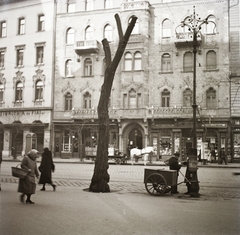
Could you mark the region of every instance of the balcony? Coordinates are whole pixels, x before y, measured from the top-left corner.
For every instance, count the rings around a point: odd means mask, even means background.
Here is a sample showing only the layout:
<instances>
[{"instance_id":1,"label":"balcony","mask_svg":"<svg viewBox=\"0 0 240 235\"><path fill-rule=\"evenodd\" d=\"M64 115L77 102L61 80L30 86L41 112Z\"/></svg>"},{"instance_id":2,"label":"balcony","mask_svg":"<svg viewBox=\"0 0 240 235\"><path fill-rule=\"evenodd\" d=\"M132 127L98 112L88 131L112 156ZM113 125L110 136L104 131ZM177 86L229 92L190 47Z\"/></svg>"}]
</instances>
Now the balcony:
<instances>
[{"instance_id":1,"label":"balcony","mask_svg":"<svg viewBox=\"0 0 240 235\"><path fill-rule=\"evenodd\" d=\"M125 11L140 10L149 10L150 8L149 2L145 1L140 1L138 2L131 2L123 3L121 6L121 11Z\"/></svg>"},{"instance_id":2,"label":"balcony","mask_svg":"<svg viewBox=\"0 0 240 235\"><path fill-rule=\"evenodd\" d=\"M99 51L99 47L100 43L96 40L86 40L82 41L77 41L75 46L75 50L78 55L85 54L94 53L98 53Z\"/></svg>"},{"instance_id":3,"label":"balcony","mask_svg":"<svg viewBox=\"0 0 240 235\"><path fill-rule=\"evenodd\" d=\"M176 37L174 41L174 42L177 47L186 46L193 46L193 33L191 32L178 32L180 33L176 33ZM202 41L202 36L200 32L197 35L197 41L199 45Z\"/></svg>"}]
</instances>

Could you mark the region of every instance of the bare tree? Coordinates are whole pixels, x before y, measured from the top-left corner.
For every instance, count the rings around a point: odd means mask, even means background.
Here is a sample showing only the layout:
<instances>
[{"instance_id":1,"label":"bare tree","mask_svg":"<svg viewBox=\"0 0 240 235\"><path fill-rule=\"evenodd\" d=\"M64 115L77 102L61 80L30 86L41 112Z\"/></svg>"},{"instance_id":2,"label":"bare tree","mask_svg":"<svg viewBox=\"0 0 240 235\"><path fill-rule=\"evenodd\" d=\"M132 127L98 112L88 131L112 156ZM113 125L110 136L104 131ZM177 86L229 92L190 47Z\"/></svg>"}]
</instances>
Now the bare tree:
<instances>
[{"instance_id":1,"label":"bare tree","mask_svg":"<svg viewBox=\"0 0 240 235\"><path fill-rule=\"evenodd\" d=\"M124 35L123 34L121 22L118 14L115 14L115 18L117 25L119 40L118 47L115 55L112 61L111 53L108 41L106 38L102 40L106 61L106 68L104 74L104 81L102 86L101 91L100 99L98 105L99 132L98 145L97 150L97 154L94 171L90 186L89 191L96 192L110 192L110 189L108 183L110 179L108 172L108 153L109 131L109 123L108 104L112 86L116 70L119 63L123 54L130 36L135 24L137 17L133 16L130 22Z\"/></svg>"}]
</instances>

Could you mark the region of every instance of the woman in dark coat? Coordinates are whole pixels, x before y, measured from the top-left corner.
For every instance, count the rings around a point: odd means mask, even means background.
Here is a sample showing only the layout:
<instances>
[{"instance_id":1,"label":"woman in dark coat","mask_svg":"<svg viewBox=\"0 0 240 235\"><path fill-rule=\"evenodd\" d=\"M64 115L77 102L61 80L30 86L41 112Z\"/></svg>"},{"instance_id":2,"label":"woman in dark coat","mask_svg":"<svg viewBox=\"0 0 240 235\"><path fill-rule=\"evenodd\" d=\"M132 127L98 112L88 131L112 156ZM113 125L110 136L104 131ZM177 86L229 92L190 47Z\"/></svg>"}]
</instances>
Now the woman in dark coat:
<instances>
[{"instance_id":1,"label":"woman in dark coat","mask_svg":"<svg viewBox=\"0 0 240 235\"><path fill-rule=\"evenodd\" d=\"M56 189L56 184L55 186L52 182L52 172L54 172L55 168L54 164L53 163L52 155L51 151L47 148L44 148L44 152L42 154L42 158L41 163L39 167L39 171L41 172L39 183L39 184L43 184L41 191L45 191L45 184L49 184L52 185L54 192Z\"/></svg>"},{"instance_id":2,"label":"woman in dark coat","mask_svg":"<svg viewBox=\"0 0 240 235\"><path fill-rule=\"evenodd\" d=\"M27 196L26 204L33 204L35 203L30 200L32 194L35 194L36 188L36 186L35 177L39 178L39 172L38 172L36 160L38 151L34 149L30 150L32 151L29 151L28 155L24 157L21 163L21 168L27 170L28 170L29 173L27 175L24 179L19 179L18 193L19 192L23 193L22 194L20 197L20 201L23 202L24 202L24 198L26 194Z\"/></svg>"}]
</instances>

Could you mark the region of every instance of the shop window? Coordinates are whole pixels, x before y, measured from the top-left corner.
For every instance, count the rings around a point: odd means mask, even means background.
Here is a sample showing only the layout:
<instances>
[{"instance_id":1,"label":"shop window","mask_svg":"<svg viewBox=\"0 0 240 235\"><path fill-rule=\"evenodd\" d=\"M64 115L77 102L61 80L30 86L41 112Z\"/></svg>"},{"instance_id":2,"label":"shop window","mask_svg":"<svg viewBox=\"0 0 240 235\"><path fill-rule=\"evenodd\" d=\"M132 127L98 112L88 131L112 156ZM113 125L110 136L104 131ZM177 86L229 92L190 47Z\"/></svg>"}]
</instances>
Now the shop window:
<instances>
[{"instance_id":1,"label":"shop window","mask_svg":"<svg viewBox=\"0 0 240 235\"><path fill-rule=\"evenodd\" d=\"M171 37L171 31L172 25L170 20L169 19L165 19L162 23L162 36L163 38L170 37Z\"/></svg>"},{"instance_id":2,"label":"shop window","mask_svg":"<svg viewBox=\"0 0 240 235\"><path fill-rule=\"evenodd\" d=\"M171 57L169 53L164 53L162 56L161 63L162 61L161 66L161 71L164 72L170 72L171 70Z\"/></svg>"},{"instance_id":3,"label":"shop window","mask_svg":"<svg viewBox=\"0 0 240 235\"><path fill-rule=\"evenodd\" d=\"M183 107L192 107L192 92L188 87L183 93Z\"/></svg>"},{"instance_id":4,"label":"shop window","mask_svg":"<svg viewBox=\"0 0 240 235\"><path fill-rule=\"evenodd\" d=\"M66 37L66 44L69 45L70 45L74 44L74 33L75 35L74 29L70 28L67 30Z\"/></svg>"},{"instance_id":5,"label":"shop window","mask_svg":"<svg viewBox=\"0 0 240 235\"><path fill-rule=\"evenodd\" d=\"M213 88L209 88L206 93L206 105L208 109L215 109L217 107L216 92Z\"/></svg>"},{"instance_id":6,"label":"shop window","mask_svg":"<svg viewBox=\"0 0 240 235\"><path fill-rule=\"evenodd\" d=\"M65 130L67 131L64 131L64 133L62 137L62 151L65 152L71 152L71 147L72 143L71 142L72 136L71 136L69 131Z\"/></svg>"},{"instance_id":7,"label":"shop window","mask_svg":"<svg viewBox=\"0 0 240 235\"><path fill-rule=\"evenodd\" d=\"M65 111L69 111L72 110L72 97L71 93L68 92L65 96Z\"/></svg>"},{"instance_id":8,"label":"shop window","mask_svg":"<svg viewBox=\"0 0 240 235\"><path fill-rule=\"evenodd\" d=\"M0 38L3 38L7 36L7 25L6 21L1 21L0 24Z\"/></svg>"},{"instance_id":9,"label":"shop window","mask_svg":"<svg viewBox=\"0 0 240 235\"><path fill-rule=\"evenodd\" d=\"M44 31L45 27L45 16L43 14L39 14L41 15L38 15L38 29L39 33L40 31Z\"/></svg>"},{"instance_id":10,"label":"shop window","mask_svg":"<svg viewBox=\"0 0 240 235\"><path fill-rule=\"evenodd\" d=\"M206 57L206 68L209 69L215 69L217 68L216 57L216 52L212 50L211 50L207 52Z\"/></svg>"},{"instance_id":11,"label":"shop window","mask_svg":"<svg viewBox=\"0 0 240 235\"><path fill-rule=\"evenodd\" d=\"M193 70L193 61L192 54L191 52L187 52L184 54L183 61L183 71L186 72L192 72Z\"/></svg>"},{"instance_id":12,"label":"shop window","mask_svg":"<svg viewBox=\"0 0 240 235\"><path fill-rule=\"evenodd\" d=\"M162 107L170 107L170 92L166 89L165 88L162 92L161 96L162 98Z\"/></svg>"}]
</instances>

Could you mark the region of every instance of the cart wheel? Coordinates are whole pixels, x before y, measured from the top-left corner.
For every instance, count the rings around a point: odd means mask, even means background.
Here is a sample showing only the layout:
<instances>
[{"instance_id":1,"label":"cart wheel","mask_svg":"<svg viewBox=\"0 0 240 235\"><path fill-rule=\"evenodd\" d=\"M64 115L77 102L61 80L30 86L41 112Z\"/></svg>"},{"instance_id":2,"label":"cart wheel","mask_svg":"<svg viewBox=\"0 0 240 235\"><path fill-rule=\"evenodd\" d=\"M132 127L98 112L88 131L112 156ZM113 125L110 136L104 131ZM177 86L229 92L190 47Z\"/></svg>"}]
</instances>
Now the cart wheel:
<instances>
[{"instance_id":1,"label":"cart wheel","mask_svg":"<svg viewBox=\"0 0 240 235\"><path fill-rule=\"evenodd\" d=\"M161 174L157 173L152 173L154 174L149 175L146 180L145 185L145 187L147 191L150 195L157 196L161 195L165 193L167 187L167 183L166 180Z\"/></svg>"}]
</instances>

